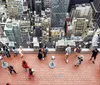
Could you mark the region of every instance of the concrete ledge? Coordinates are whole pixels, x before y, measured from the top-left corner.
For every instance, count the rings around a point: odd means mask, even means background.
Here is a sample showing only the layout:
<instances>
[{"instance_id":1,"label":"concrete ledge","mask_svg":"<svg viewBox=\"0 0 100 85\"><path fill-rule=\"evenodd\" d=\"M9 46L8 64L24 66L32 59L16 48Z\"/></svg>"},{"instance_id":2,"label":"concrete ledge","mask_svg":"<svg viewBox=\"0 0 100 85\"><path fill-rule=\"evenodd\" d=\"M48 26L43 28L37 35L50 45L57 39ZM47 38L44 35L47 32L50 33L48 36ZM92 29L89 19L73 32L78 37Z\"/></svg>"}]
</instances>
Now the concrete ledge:
<instances>
[{"instance_id":1,"label":"concrete ledge","mask_svg":"<svg viewBox=\"0 0 100 85\"><path fill-rule=\"evenodd\" d=\"M38 49L25 48L23 49L23 53L38 53ZM48 53L61 53L59 54L64 53L66 52L64 51L56 51L56 49L54 48L48 48ZM82 48L81 54L82 53L90 53L91 51L91 50L86 48ZM100 49L98 49L99 50L100 52ZM73 51L72 53L74 53ZM18 50L18 49L17 48L17 50Z\"/></svg>"}]
</instances>

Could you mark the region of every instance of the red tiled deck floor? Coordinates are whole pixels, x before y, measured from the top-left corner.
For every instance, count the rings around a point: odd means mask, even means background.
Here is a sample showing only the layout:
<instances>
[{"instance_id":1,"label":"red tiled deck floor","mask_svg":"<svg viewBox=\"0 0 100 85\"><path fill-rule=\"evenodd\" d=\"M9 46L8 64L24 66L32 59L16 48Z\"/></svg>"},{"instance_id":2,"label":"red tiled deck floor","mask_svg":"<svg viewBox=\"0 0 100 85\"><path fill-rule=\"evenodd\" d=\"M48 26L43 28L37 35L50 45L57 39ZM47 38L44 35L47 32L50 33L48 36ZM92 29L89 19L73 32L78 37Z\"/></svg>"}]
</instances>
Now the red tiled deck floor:
<instances>
[{"instance_id":1,"label":"red tiled deck floor","mask_svg":"<svg viewBox=\"0 0 100 85\"><path fill-rule=\"evenodd\" d=\"M75 57L73 53L69 58L69 63L67 64L64 60L64 54L48 54L47 58L43 61L38 60L37 55L38 54L24 54L24 58L22 59L18 56L18 57L5 58L4 60L8 62L9 64L13 65L18 74L16 74L10 75L7 69L3 69L0 65L0 85L5 85L7 81L11 83L11 85L100 85L100 66L99 68L100 60L100 55L99 53L98 57L96 61L96 64L92 64L89 60L90 56L90 54L82 54L85 56L84 60L81 65L82 66L76 67L74 67L75 61ZM35 69L35 77L31 78L33 79L28 79L28 73L22 68L21 63L22 60L27 60L26 61L28 62L29 66ZM56 56L56 61L55 59L56 67L54 69L50 69L48 65L50 61L50 59L52 55Z\"/></svg>"}]
</instances>

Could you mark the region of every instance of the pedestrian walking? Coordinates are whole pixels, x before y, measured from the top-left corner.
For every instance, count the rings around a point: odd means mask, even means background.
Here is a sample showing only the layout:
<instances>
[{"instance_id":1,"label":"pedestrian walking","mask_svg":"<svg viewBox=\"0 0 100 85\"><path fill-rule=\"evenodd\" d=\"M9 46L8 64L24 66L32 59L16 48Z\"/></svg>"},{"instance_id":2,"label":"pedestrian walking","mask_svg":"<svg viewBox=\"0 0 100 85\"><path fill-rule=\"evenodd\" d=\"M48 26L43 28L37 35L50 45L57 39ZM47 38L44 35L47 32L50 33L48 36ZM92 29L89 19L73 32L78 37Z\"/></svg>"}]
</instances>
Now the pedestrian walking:
<instances>
[{"instance_id":1,"label":"pedestrian walking","mask_svg":"<svg viewBox=\"0 0 100 85\"><path fill-rule=\"evenodd\" d=\"M84 57L83 55L78 55L77 57L75 66L77 66L81 65L82 62Z\"/></svg>"},{"instance_id":2,"label":"pedestrian walking","mask_svg":"<svg viewBox=\"0 0 100 85\"><path fill-rule=\"evenodd\" d=\"M68 44L67 47L65 50L66 53L65 56L66 63L68 63L68 58L71 53L71 48Z\"/></svg>"},{"instance_id":3,"label":"pedestrian walking","mask_svg":"<svg viewBox=\"0 0 100 85\"><path fill-rule=\"evenodd\" d=\"M44 59L46 57L48 52L48 48L45 46L43 49Z\"/></svg>"},{"instance_id":4,"label":"pedestrian walking","mask_svg":"<svg viewBox=\"0 0 100 85\"><path fill-rule=\"evenodd\" d=\"M6 46L3 46L3 51L4 57L6 54L7 58L11 57L9 50Z\"/></svg>"},{"instance_id":5,"label":"pedestrian walking","mask_svg":"<svg viewBox=\"0 0 100 85\"><path fill-rule=\"evenodd\" d=\"M18 54L18 52L15 48L14 46L12 50L14 54L14 56L15 58Z\"/></svg>"},{"instance_id":6,"label":"pedestrian walking","mask_svg":"<svg viewBox=\"0 0 100 85\"><path fill-rule=\"evenodd\" d=\"M99 52L97 48L94 48L94 50L92 51L92 56L91 56L90 61L92 60L92 63L95 64L95 61ZM93 60L92 60L93 59Z\"/></svg>"},{"instance_id":7,"label":"pedestrian walking","mask_svg":"<svg viewBox=\"0 0 100 85\"><path fill-rule=\"evenodd\" d=\"M9 65L8 67L8 71L9 71L11 75L13 71L16 75L17 74L13 67L14 66Z\"/></svg>"},{"instance_id":8,"label":"pedestrian walking","mask_svg":"<svg viewBox=\"0 0 100 85\"><path fill-rule=\"evenodd\" d=\"M22 59L23 57L23 50L21 45L19 48L19 53L21 56Z\"/></svg>"},{"instance_id":9,"label":"pedestrian walking","mask_svg":"<svg viewBox=\"0 0 100 85\"><path fill-rule=\"evenodd\" d=\"M26 72L28 68L30 68L25 60L23 60L22 63L22 67L25 68Z\"/></svg>"},{"instance_id":10,"label":"pedestrian walking","mask_svg":"<svg viewBox=\"0 0 100 85\"><path fill-rule=\"evenodd\" d=\"M32 70L30 67L28 77L30 79L35 76L34 75L33 73L35 72L33 68Z\"/></svg>"}]
</instances>

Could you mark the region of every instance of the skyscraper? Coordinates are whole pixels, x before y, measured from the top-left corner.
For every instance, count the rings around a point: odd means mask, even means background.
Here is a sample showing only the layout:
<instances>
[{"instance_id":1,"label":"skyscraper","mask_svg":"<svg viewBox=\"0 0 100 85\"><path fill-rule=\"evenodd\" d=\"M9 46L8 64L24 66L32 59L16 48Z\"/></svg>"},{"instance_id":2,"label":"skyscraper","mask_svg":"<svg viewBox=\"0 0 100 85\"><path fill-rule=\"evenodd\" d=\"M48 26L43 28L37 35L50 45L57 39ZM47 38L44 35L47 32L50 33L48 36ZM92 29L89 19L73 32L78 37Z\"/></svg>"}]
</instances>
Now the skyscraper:
<instances>
[{"instance_id":1,"label":"skyscraper","mask_svg":"<svg viewBox=\"0 0 100 85\"><path fill-rule=\"evenodd\" d=\"M17 46L20 46L21 44L21 40L20 27L18 22L12 22L14 23L10 22L6 22L5 28L4 29L5 33L8 38L10 42L16 43Z\"/></svg>"},{"instance_id":2,"label":"skyscraper","mask_svg":"<svg viewBox=\"0 0 100 85\"><path fill-rule=\"evenodd\" d=\"M36 15L37 13L40 17L41 15L42 5L42 1L40 0L35 0L35 7Z\"/></svg>"},{"instance_id":3,"label":"skyscraper","mask_svg":"<svg viewBox=\"0 0 100 85\"><path fill-rule=\"evenodd\" d=\"M43 0L27 0L28 6L28 8L31 9L29 10L34 12L35 10L37 14L41 15L41 9L43 9L42 5L43 3L44 5Z\"/></svg>"},{"instance_id":4,"label":"skyscraper","mask_svg":"<svg viewBox=\"0 0 100 85\"><path fill-rule=\"evenodd\" d=\"M70 11L72 7L76 4L80 4L93 2L95 0L70 0L69 11Z\"/></svg>"},{"instance_id":5,"label":"skyscraper","mask_svg":"<svg viewBox=\"0 0 100 85\"><path fill-rule=\"evenodd\" d=\"M35 11L35 0L27 0L28 6L28 7L31 11Z\"/></svg>"},{"instance_id":6,"label":"skyscraper","mask_svg":"<svg viewBox=\"0 0 100 85\"><path fill-rule=\"evenodd\" d=\"M69 0L51 0L51 26L54 27L63 27L64 25L64 24L66 18L66 14L68 10L69 2Z\"/></svg>"},{"instance_id":7,"label":"skyscraper","mask_svg":"<svg viewBox=\"0 0 100 85\"><path fill-rule=\"evenodd\" d=\"M100 0L93 0L95 1L91 2L91 5L93 9L93 16L94 20L100 28Z\"/></svg>"}]
</instances>

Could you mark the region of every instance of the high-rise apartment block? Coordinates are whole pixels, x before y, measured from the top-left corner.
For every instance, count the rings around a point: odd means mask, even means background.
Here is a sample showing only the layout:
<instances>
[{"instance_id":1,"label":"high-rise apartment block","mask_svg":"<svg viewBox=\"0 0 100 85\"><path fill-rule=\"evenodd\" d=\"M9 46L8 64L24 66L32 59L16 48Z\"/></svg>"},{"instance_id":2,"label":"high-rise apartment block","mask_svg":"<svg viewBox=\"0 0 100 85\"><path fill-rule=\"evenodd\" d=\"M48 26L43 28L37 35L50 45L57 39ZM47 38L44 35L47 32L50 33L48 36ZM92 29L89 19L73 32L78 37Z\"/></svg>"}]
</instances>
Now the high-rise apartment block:
<instances>
[{"instance_id":1,"label":"high-rise apartment block","mask_svg":"<svg viewBox=\"0 0 100 85\"><path fill-rule=\"evenodd\" d=\"M8 38L10 42L16 43L17 46L20 46L22 42L21 41L20 27L18 22L16 22L12 21L14 22L10 21L7 20L4 30L6 35Z\"/></svg>"}]
</instances>

